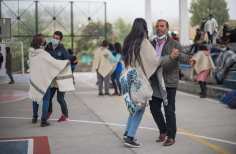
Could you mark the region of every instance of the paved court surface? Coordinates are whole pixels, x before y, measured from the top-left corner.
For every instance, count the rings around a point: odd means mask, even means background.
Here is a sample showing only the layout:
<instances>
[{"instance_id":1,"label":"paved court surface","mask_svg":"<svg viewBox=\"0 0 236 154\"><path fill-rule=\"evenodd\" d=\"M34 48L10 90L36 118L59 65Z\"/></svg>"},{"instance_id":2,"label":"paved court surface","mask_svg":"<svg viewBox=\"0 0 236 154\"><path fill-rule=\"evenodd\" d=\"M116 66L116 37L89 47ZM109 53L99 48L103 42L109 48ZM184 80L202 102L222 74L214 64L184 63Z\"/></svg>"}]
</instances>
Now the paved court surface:
<instances>
[{"instance_id":1,"label":"paved court surface","mask_svg":"<svg viewBox=\"0 0 236 154\"><path fill-rule=\"evenodd\" d=\"M32 144L29 142L38 143L37 138L42 137L42 143L49 147L48 153L57 154L76 154L80 153L87 154L130 154L134 153L141 154L206 154L229 153L236 154L236 110L231 110L225 105L214 99L199 99L198 96L178 91L176 100L176 110L178 131L175 144L169 147L165 147L160 143L155 142L159 134L157 127L150 113L149 107L147 107L141 123L136 135L136 137L144 146L140 148L128 148L123 143L122 137L125 127L128 114L124 103L122 97L108 97L110 96L99 97L96 85L96 75L92 73L75 73L76 90L72 92L67 92L65 96L69 111L70 120L65 122L56 122L61 115L60 106L56 101L55 97L53 101L53 113L49 121L51 125L44 128L40 128L40 119L37 124L31 124L32 114L32 104L30 99L22 95L28 92L29 87L27 81L27 77L22 77L13 85L6 84L8 78L0 78L0 148L2 140L8 140L27 139L28 147L33 147L33 153L45 153L39 151L41 144ZM16 144L5 144L7 148ZM22 98L14 99L16 96ZM15 151L16 154L19 152Z\"/></svg>"}]
</instances>

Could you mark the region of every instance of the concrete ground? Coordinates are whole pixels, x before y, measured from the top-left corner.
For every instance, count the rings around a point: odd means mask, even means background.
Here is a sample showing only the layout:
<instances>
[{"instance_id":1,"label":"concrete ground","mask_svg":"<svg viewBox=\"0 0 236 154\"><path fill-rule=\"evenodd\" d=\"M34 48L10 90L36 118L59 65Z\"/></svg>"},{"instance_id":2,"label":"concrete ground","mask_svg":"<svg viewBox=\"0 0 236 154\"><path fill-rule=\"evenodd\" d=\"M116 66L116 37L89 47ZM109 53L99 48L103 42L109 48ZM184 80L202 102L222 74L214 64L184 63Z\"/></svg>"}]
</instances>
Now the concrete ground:
<instances>
[{"instance_id":1,"label":"concrete ground","mask_svg":"<svg viewBox=\"0 0 236 154\"><path fill-rule=\"evenodd\" d=\"M0 138L11 138L44 136L48 137L51 154L121 154L130 154L134 153L141 154L206 154L229 153L236 154L236 111L221 103L217 100L209 98L205 99L201 99L196 95L191 94L184 92L178 91L176 99L176 111L178 131L176 137L176 144L165 148L162 143L154 142L160 134L150 112L149 107L147 107L141 123L136 135L136 137L144 146L140 148L129 148L124 145L122 139L128 115L125 105L122 98L116 96L112 97L106 96L102 97L98 97L98 91L96 85L96 75L93 73L75 73L75 86L76 90L71 92L67 92L65 97L69 112L70 120L65 122L56 122L61 115L60 107L55 97L53 101L53 113L49 121L51 125L45 128L40 127L40 119L37 124L31 124L32 114L32 101L28 98L11 101L0 102ZM0 77L0 91L15 91L28 92L29 86L28 87L27 77L15 76L17 83L10 85L6 83L8 79L5 77ZM41 116L41 107L38 112ZM111 88L110 93L114 92Z\"/></svg>"}]
</instances>

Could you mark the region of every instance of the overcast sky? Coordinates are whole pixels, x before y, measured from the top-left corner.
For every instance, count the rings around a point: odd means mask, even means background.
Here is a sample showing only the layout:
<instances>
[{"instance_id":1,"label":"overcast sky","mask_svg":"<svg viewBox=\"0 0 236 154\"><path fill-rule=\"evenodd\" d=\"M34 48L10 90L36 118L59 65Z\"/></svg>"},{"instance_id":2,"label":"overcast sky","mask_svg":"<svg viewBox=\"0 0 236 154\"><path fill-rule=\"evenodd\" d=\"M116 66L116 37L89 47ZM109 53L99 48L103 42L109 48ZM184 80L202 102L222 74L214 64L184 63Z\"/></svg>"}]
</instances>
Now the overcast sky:
<instances>
[{"instance_id":1,"label":"overcast sky","mask_svg":"<svg viewBox=\"0 0 236 154\"><path fill-rule=\"evenodd\" d=\"M121 17L122 18L126 21L133 22L134 18L140 17L144 18L145 16L145 0L91 0L89 1L100 2L106 2L107 4L107 21L110 22L114 22L117 18ZM171 21L172 19L177 20L178 20L179 14L179 0L151 0L152 12L152 21L154 22L161 18L163 18ZM236 7L235 9L236 4L236 0L225 0L228 4L230 19L232 19L236 20ZM43 2L52 1L65 1L69 2L74 0L38 0L41 1L45 1ZM190 6L190 4L192 0L188 0L188 9ZM35 1L33 0L25 0L28 1ZM81 0L89 2L87 0ZM59 6L62 3L58 3ZM9 1L7 0L2 0L5 1ZM188 15L191 16L191 14Z\"/></svg>"},{"instance_id":2,"label":"overcast sky","mask_svg":"<svg viewBox=\"0 0 236 154\"><path fill-rule=\"evenodd\" d=\"M130 20L132 21L137 17L145 17L145 0L105 0L107 3L107 13L108 21L112 21L117 18L120 17L126 20ZM179 16L179 0L151 0L152 10L152 20L155 21L160 18L167 18L165 19L178 18ZM230 19L232 19L236 20L236 0L225 0L228 4ZM192 0L188 0L188 9L190 6L190 4ZM99 0L92 0L95 1L101 1ZM189 16L191 16L190 13Z\"/></svg>"}]
</instances>

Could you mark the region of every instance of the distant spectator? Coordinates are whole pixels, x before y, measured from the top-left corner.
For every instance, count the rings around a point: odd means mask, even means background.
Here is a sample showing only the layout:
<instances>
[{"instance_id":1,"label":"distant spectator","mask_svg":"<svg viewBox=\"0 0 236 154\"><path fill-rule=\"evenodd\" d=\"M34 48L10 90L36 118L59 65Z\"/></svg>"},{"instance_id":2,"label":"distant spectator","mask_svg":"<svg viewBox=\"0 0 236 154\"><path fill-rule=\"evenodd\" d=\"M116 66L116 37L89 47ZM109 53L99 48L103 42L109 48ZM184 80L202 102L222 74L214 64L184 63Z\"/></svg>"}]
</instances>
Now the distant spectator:
<instances>
[{"instance_id":1,"label":"distant spectator","mask_svg":"<svg viewBox=\"0 0 236 154\"><path fill-rule=\"evenodd\" d=\"M236 43L236 28L232 30L231 30L227 33L226 34L227 37L229 37L230 41L228 42L232 43Z\"/></svg>"},{"instance_id":2,"label":"distant spectator","mask_svg":"<svg viewBox=\"0 0 236 154\"><path fill-rule=\"evenodd\" d=\"M108 56L114 57L110 51L108 50L109 46L108 42L105 39L102 43L102 46L98 47L94 53L94 58L92 67L92 71L96 71L97 73L98 84L99 96L108 95L110 96L111 95L109 92L109 86L110 76L114 71L117 64L118 63L112 62L107 58L103 56L106 54L108 54ZM105 84L105 92L104 95L102 91L103 89L103 81Z\"/></svg>"},{"instance_id":3,"label":"distant spectator","mask_svg":"<svg viewBox=\"0 0 236 154\"><path fill-rule=\"evenodd\" d=\"M73 75L73 73L78 63L77 60L78 60L72 49L68 49L68 52L70 57L69 61L70 59L70 62L72 74ZM74 77L74 75L73 78L73 82L75 85Z\"/></svg>"},{"instance_id":4,"label":"distant spectator","mask_svg":"<svg viewBox=\"0 0 236 154\"><path fill-rule=\"evenodd\" d=\"M236 63L236 54L228 48L226 43L225 42L221 42L220 47L221 45L221 51L222 51L216 60L216 68L213 72L213 74L217 82L217 84L221 85L223 83L223 79L224 79L227 73L227 72L232 66L233 65Z\"/></svg>"},{"instance_id":5,"label":"distant spectator","mask_svg":"<svg viewBox=\"0 0 236 154\"><path fill-rule=\"evenodd\" d=\"M2 68L2 64L4 59L2 54L0 50L0 70ZM0 47L1 47L1 46L0 45Z\"/></svg>"},{"instance_id":6,"label":"distant spectator","mask_svg":"<svg viewBox=\"0 0 236 154\"><path fill-rule=\"evenodd\" d=\"M195 48L195 47L197 43L200 39L201 35L201 33L200 29L196 29L196 34L194 39L194 43L191 47L189 52L191 53L193 48Z\"/></svg>"},{"instance_id":7,"label":"distant spectator","mask_svg":"<svg viewBox=\"0 0 236 154\"><path fill-rule=\"evenodd\" d=\"M179 42L179 38L176 34L172 32L171 34L172 38L173 39L177 41L178 42Z\"/></svg>"},{"instance_id":8,"label":"distant spectator","mask_svg":"<svg viewBox=\"0 0 236 154\"><path fill-rule=\"evenodd\" d=\"M5 63L6 72L9 77L11 81L7 83L12 84L14 83L14 81L12 73L12 55L10 51L10 47L6 47L6 65Z\"/></svg>"},{"instance_id":9,"label":"distant spectator","mask_svg":"<svg viewBox=\"0 0 236 154\"><path fill-rule=\"evenodd\" d=\"M190 54L191 52L191 51L194 47L194 52L192 53L197 53L199 43L200 44L204 44L208 43L208 38L207 33L203 30L205 29L201 29L200 32L200 37L198 40L199 35L198 37L199 34L197 34L196 35L195 39L196 37L195 44L193 44L190 50ZM199 32L197 28L197 33Z\"/></svg>"},{"instance_id":10,"label":"distant spectator","mask_svg":"<svg viewBox=\"0 0 236 154\"><path fill-rule=\"evenodd\" d=\"M205 25L207 21L206 18L202 18L202 22L200 28L200 29L204 29Z\"/></svg>"},{"instance_id":11,"label":"distant spectator","mask_svg":"<svg viewBox=\"0 0 236 154\"><path fill-rule=\"evenodd\" d=\"M227 23L224 23L223 28L221 31L221 35L220 42L223 40L227 42L227 43L230 42L230 37L225 34L229 33L231 31L229 23L225 22Z\"/></svg>"},{"instance_id":12,"label":"distant spectator","mask_svg":"<svg viewBox=\"0 0 236 154\"><path fill-rule=\"evenodd\" d=\"M208 20L205 25L204 30L207 32L210 44L211 43L213 43L213 34L216 33L217 33L217 31L218 25L216 20L214 19L212 14L209 14L209 16Z\"/></svg>"},{"instance_id":13,"label":"distant spectator","mask_svg":"<svg viewBox=\"0 0 236 154\"><path fill-rule=\"evenodd\" d=\"M215 66L210 55L210 51L208 51L207 47L204 45L199 45L198 51L197 54L194 55L190 61L191 67L191 74L190 78L193 79L193 76L196 75L197 75L197 82L199 83L201 90L200 94L200 98L206 98L206 82L207 78L211 73L211 72L215 67Z\"/></svg>"},{"instance_id":14,"label":"distant spectator","mask_svg":"<svg viewBox=\"0 0 236 154\"><path fill-rule=\"evenodd\" d=\"M120 76L122 71L121 54L122 47L120 43L116 42L114 45L114 54L113 56L109 56L108 54L103 55L110 60L112 62L118 63L115 70L111 76L111 80L112 80L113 87L115 91L113 95L117 95L121 96L121 84L119 78L120 80ZM118 93L117 86L119 90L119 91ZM113 57L114 56L116 57Z\"/></svg>"}]
</instances>

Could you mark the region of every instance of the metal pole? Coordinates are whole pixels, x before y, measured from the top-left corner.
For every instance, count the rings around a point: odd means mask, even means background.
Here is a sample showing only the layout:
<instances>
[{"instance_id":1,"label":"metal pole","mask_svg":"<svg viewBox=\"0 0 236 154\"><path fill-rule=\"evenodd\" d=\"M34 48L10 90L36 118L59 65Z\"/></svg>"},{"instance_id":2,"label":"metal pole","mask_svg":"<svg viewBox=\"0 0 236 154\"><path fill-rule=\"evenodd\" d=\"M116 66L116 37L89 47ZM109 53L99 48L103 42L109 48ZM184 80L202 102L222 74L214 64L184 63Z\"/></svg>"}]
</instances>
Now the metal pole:
<instances>
[{"instance_id":1,"label":"metal pole","mask_svg":"<svg viewBox=\"0 0 236 154\"><path fill-rule=\"evenodd\" d=\"M107 41L107 23L106 10L106 2L104 2L105 10L105 38Z\"/></svg>"},{"instance_id":2,"label":"metal pole","mask_svg":"<svg viewBox=\"0 0 236 154\"><path fill-rule=\"evenodd\" d=\"M21 45L21 54L22 68L22 74L23 76L25 71L24 68L24 56L23 47L23 43L21 42L18 43Z\"/></svg>"},{"instance_id":3,"label":"metal pole","mask_svg":"<svg viewBox=\"0 0 236 154\"><path fill-rule=\"evenodd\" d=\"M2 0L0 0L0 19L1 17L1 6ZM0 42L2 42L2 38L0 38Z\"/></svg>"},{"instance_id":4,"label":"metal pole","mask_svg":"<svg viewBox=\"0 0 236 154\"><path fill-rule=\"evenodd\" d=\"M1 6L2 0L0 0L0 19L1 17Z\"/></svg>"},{"instance_id":5,"label":"metal pole","mask_svg":"<svg viewBox=\"0 0 236 154\"><path fill-rule=\"evenodd\" d=\"M37 35L38 33L38 1L35 1L35 31Z\"/></svg>"},{"instance_id":6,"label":"metal pole","mask_svg":"<svg viewBox=\"0 0 236 154\"><path fill-rule=\"evenodd\" d=\"M71 47L73 51L74 49L74 34L73 21L73 2L69 2L71 3Z\"/></svg>"}]
</instances>

